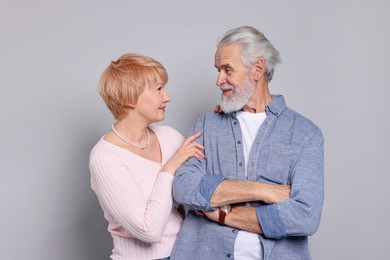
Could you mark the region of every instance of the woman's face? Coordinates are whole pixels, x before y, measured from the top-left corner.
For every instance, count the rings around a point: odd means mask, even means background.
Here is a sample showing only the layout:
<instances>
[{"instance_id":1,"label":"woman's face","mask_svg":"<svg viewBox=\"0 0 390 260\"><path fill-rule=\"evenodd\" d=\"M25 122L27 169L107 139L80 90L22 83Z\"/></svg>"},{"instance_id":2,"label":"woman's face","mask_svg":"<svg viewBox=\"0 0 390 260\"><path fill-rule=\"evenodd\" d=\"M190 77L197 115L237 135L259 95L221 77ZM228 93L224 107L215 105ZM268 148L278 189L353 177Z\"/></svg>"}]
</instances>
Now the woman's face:
<instances>
[{"instance_id":1,"label":"woman's face","mask_svg":"<svg viewBox=\"0 0 390 260\"><path fill-rule=\"evenodd\" d=\"M165 119L165 113L166 103L170 102L171 100L166 91L164 83L159 82L150 86L146 86L144 90L140 96L139 96L137 104L135 106L135 111L149 123L159 122Z\"/></svg>"}]
</instances>

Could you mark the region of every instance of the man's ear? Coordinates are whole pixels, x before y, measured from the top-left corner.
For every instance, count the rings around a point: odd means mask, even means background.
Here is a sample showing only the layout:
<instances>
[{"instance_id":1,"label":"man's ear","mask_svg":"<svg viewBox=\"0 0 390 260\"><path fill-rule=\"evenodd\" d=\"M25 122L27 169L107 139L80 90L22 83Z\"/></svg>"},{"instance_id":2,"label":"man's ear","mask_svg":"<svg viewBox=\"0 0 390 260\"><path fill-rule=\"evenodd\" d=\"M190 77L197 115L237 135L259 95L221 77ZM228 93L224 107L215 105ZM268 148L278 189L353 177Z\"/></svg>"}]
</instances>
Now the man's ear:
<instances>
[{"instance_id":1,"label":"man's ear","mask_svg":"<svg viewBox=\"0 0 390 260\"><path fill-rule=\"evenodd\" d=\"M263 58L259 58L254 65L254 77L255 81L257 81L264 77L265 73L265 60Z\"/></svg>"}]
</instances>

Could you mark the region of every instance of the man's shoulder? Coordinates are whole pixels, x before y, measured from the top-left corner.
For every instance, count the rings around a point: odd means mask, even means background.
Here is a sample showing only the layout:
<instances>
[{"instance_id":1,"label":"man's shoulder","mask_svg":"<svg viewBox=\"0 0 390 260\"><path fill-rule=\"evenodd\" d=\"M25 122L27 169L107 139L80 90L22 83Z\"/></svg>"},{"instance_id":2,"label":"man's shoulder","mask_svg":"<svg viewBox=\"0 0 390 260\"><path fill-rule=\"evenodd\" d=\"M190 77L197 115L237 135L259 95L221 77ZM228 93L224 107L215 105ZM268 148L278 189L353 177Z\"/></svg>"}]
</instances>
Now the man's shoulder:
<instances>
[{"instance_id":1,"label":"man's shoulder","mask_svg":"<svg viewBox=\"0 0 390 260\"><path fill-rule=\"evenodd\" d=\"M217 131L219 131L222 129L226 129L226 127L231 121L231 114L224 114L212 112L205 112L199 116L196 122L190 132L190 134L201 131L204 135L205 134Z\"/></svg>"},{"instance_id":2,"label":"man's shoulder","mask_svg":"<svg viewBox=\"0 0 390 260\"><path fill-rule=\"evenodd\" d=\"M285 113L283 113L285 121L286 120L287 120L293 124L295 128L307 132L321 132L321 130L312 120L300 113L290 108L286 107Z\"/></svg>"},{"instance_id":3,"label":"man's shoulder","mask_svg":"<svg viewBox=\"0 0 390 260\"><path fill-rule=\"evenodd\" d=\"M225 120L232 116L232 114L227 114L214 112L210 111L211 112L206 112L202 114L198 117L198 121L209 122L209 121L216 122Z\"/></svg>"}]
</instances>

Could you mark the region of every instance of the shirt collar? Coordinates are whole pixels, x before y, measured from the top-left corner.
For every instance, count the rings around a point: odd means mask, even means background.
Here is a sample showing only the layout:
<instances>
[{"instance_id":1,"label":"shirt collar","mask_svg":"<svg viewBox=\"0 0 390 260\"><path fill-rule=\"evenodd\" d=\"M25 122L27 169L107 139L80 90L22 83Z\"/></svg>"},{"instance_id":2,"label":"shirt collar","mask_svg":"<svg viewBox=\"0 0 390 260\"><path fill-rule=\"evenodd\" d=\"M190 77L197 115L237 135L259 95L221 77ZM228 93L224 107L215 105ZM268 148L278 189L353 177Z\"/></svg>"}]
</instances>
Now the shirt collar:
<instances>
[{"instance_id":1,"label":"shirt collar","mask_svg":"<svg viewBox=\"0 0 390 260\"><path fill-rule=\"evenodd\" d=\"M284 97L281 95L271 95L272 97L272 101L267 105L266 110L267 115L270 113L278 117L282 112L285 109L286 105Z\"/></svg>"},{"instance_id":2,"label":"shirt collar","mask_svg":"<svg viewBox=\"0 0 390 260\"><path fill-rule=\"evenodd\" d=\"M272 100L266 107L266 111L267 117L269 114L270 113L278 117L282 112L286 106L285 100L283 96L281 95L270 95L272 96ZM238 111L234 112L232 112L232 116L237 119L237 115Z\"/></svg>"}]
</instances>

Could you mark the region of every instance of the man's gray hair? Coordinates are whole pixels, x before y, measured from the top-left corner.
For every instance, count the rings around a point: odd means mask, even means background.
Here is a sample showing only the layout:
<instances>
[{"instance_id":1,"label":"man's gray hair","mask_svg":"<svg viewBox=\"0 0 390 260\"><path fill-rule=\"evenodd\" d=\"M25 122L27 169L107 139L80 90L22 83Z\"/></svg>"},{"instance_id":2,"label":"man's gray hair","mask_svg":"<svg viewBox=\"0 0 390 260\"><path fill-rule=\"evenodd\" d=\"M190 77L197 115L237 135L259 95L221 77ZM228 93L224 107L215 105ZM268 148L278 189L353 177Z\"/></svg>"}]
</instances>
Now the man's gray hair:
<instances>
[{"instance_id":1,"label":"man's gray hair","mask_svg":"<svg viewBox=\"0 0 390 260\"><path fill-rule=\"evenodd\" d=\"M252 27L248 26L242 26L237 28L227 31L222 37L217 46L218 48L236 43L240 44L242 47L241 58L245 66L249 68L260 58L265 59L265 67L266 79L268 83L272 80L274 72L275 65L281 62L281 58L279 53L276 49L264 35L256 29Z\"/></svg>"}]
</instances>

